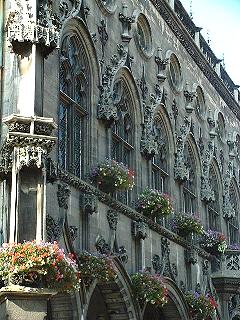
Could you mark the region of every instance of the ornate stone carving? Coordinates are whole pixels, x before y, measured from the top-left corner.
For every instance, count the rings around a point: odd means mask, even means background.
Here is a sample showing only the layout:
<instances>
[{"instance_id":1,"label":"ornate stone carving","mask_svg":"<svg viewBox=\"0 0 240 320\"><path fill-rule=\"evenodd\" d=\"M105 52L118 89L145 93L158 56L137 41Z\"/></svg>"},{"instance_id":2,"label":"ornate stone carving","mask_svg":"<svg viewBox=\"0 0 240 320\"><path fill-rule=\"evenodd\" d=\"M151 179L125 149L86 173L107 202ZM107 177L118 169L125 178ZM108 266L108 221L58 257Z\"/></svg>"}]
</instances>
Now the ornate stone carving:
<instances>
[{"instance_id":1,"label":"ornate stone carving","mask_svg":"<svg viewBox=\"0 0 240 320\"><path fill-rule=\"evenodd\" d=\"M78 228L75 226L69 226L69 231L72 243L75 239L76 241L76 239L78 235Z\"/></svg>"},{"instance_id":2,"label":"ornate stone carving","mask_svg":"<svg viewBox=\"0 0 240 320\"><path fill-rule=\"evenodd\" d=\"M90 194L82 194L84 193L80 194L80 208L85 212L83 213L90 214L94 214L92 213L97 212L97 199L94 195Z\"/></svg>"},{"instance_id":3,"label":"ornate stone carving","mask_svg":"<svg viewBox=\"0 0 240 320\"><path fill-rule=\"evenodd\" d=\"M184 154L184 147L186 138L190 130L191 125L191 121L188 117L184 117L184 124L180 126L179 132L177 133L176 142L175 165L174 163L174 176L177 181L182 182L189 178L189 169L187 168L186 161Z\"/></svg>"},{"instance_id":4,"label":"ornate stone carving","mask_svg":"<svg viewBox=\"0 0 240 320\"><path fill-rule=\"evenodd\" d=\"M145 240L147 237L147 226L143 221L139 220L140 221L132 221L132 234L135 238Z\"/></svg>"},{"instance_id":5,"label":"ornate stone carving","mask_svg":"<svg viewBox=\"0 0 240 320\"><path fill-rule=\"evenodd\" d=\"M11 170L12 164L12 159L14 156L16 169L20 171L23 166L36 166L39 168L44 165L44 160L45 156L49 153L55 144L56 138L52 136L34 134L35 121L39 123L44 122L48 123L49 127L55 128L55 125L52 119L43 118L37 117L34 118L30 117L24 117L17 115L12 115L2 120L10 129L5 141L1 149L0 156L0 170L2 173L6 173ZM28 132L24 132L28 130Z\"/></svg>"},{"instance_id":6,"label":"ornate stone carving","mask_svg":"<svg viewBox=\"0 0 240 320\"><path fill-rule=\"evenodd\" d=\"M111 254L111 250L109 245L101 235L99 235L96 240L95 245L96 248L98 252L100 252L102 254L107 254L107 255Z\"/></svg>"},{"instance_id":7,"label":"ornate stone carving","mask_svg":"<svg viewBox=\"0 0 240 320\"><path fill-rule=\"evenodd\" d=\"M55 219L49 215L47 215L46 218L46 229L47 241L50 242L59 241L60 238L62 234L62 224L61 220L55 221Z\"/></svg>"},{"instance_id":8,"label":"ornate stone carving","mask_svg":"<svg viewBox=\"0 0 240 320\"><path fill-rule=\"evenodd\" d=\"M106 28L106 24L104 20L101 20L101 24L102 25L98 26L98 32L100 37L100 41L102 46L102 60L104 57L105 46L108 40L108 34Z\"/></svg>"},{"instance_id":9,"label":"ornate stone carving","mask_svg":"<svg viewBox=\"0 0 240 320\"><path fill-rule=\"evenodd\" d=\"M59 46L59 32L61 24L59 19L56 14L54 14L52 9L52 5L49 0L42 1L38 6L36 11L37 17L35 19L35 13L31 4L29 0L25 1L21 1L13 0L11 4L10 12L7 21L7 33L8 39L12 44L13 48L15 52L20 53L22 49L21 43L26 42L37 43L41 45L46 47L46 54L48 54L55 48Z\"/></svg>"},{"instance_id":10,"label":"ornate stone carving","mask_svg":"<svg viewBox=\"0 0 240 320\"><path fill-rule=\"evenodd\" d=\"M59 9L59 13L60 19L62 22L66 20L68 17L78 15L76 14L80 12L81 4L82 6L82 1L80 0L60 0Z\"/></svg>"},{"instance_id":11,"label":"ornate stone carving","mask_svg":"<svg viewBox=\"0 0 240 320\"><path fill-rule=\"evenodd\" d=\"M203 153L202 160L202 174L203 172L201 179L201 199L206 202L210 202L215 200L215 195L210 184L209 177L209 170L210 164L214 154L214 145L212 139L208 144L204 154Z\"/></svg>"},{"instance_id":12,"label":"ornate stone carving","mask_svg":"<svg viewBox=\"0 0 240 320\"><path fill-rule=\"evenodd\" d=\"M164 276L169 277L173 280L175 281L177 276L177 268L175 264L171 264L170 261L170 249L169 247L170 243L167 238L162 237L161 240L161 248L162 250L161 259L160 256L155 254L153 257L152 262L153 268L155 271L157 273Z\"/></svg>"},{"instance_id":13,"label":"ornate stone carving","mask_svg":"<svg viewBox=\"0 0 240 320\"><path fill-rule=\"evenodd\" d=\"M118 251L119 252L115 253L119 259L122 263L122 264L126 264L128 260L128 257L126 248L124 246L120 246L118 249Z\"/></svg>"},{"instance_id":14,"label":"ornate stone carving","mask_svg":"<svg viewBox=\"0 0 240 320\"><path fill-rule=\"evenodd\" d=\"M186 83L186 89L184 90L184 94L186 101L186 103L185 108L187 113L191 114L194 109L192 104L193 100L196 95L196 93L190 91L188 83Z\"/></svg>"},{"instance_id":15,"label":"ornate stone carving","mask_svg":"<svg viewBox=\"0 0 240 320\"><path fill-rule=\"evenodd\" d=\"M240 271L240 255L238 254L227 254L226 257L226 270L236 271Z\"/></svg>"},{"instance_id":16,"label":"ornate stone carving","mask_svg":"<svg viewBox=\"0 0 240 320\"><path fill-rule=\"evenodd\" d=\"M107 218L110 228L111 229L115 231L116 231L117 227L118 220L119 216L118 218L118 212L114 210L108 210L107 214Z\"/></svg>"},{"instance_id":17,"label":"ornate stone carving","mask_svg":"<svg viewBox=\"0 0 240 320\"><path fill-rule=\"evenodd\" d=\"M57 193L58 203L59 207L64 209L67 210L68 208L68 203L71 192L68 185L66 184L58 184L58 188Z\"/></svg>"},{"instance_id":18,"label":"ornate stone carving","mask_svg":"<svg viewBox=\"0 0 240 320\"><path fill-rule=\"evenodd\" d=\"M169 62L169 58L167 58L163 59L162 54L162 50L163 49L159 48L157 50L157 55L155 57L155 62L157 65L157 78L160 83L162 83L164 82L166 78L165 71L167 66Z\"/></svg>"},{"instance_id":19,"label":"ornate stone carving","mask_svg":"<svg viewBox=\"0 0 240 320\"><path fill-rule=\"evenodd\" d=\"M232 203L231 204L230 195L230 186L231 180L233 177L233 164L231 160L228 164L228 167L225 173L223 181L224 194L223 195L223 214L225 218L230 218L235 217L236 213Z\"/></svg>"},{"instance_id":20,"label":"ornate stone carving","mask_svg":"<svg viewBox=\"0 0 240 320\"><path fill-rule=\"evenodd\" d=\"M144 118L144 122L142 125L142 135L140 148L142 155L148 159L151 159L154 155L158 153L158 143L156 140L156 134L155 136L153 125L154 111L156 107L161 101L162 96L162 92L160 86L156 83L155 90L155 94L150 94L149 103L147 103L146 99L147 97L148 89L145 83L145 72L143 68L143 73L142 78L140 82L140 86L142 91L143 103Z\"/></svg>"},{"instance_id":21,"label":"ornate stone carving","mask_svg":"<svg viewBox=\"0 0 240 320\"><path fill-rule=\"evenodd\" d=\"M239 318L240 314L240 296L239 294L235 294L231 296L230 296L228 304L229 319L233 319L235 316L239 316L235 319Z\"/></svg>"},{"instance_id":22,"label":"ornate stone carving","mask_svg":"<svg viewBox=\"0 0 240 320\"><path fill-rule=\"evenodd\" d=\"M114 103L113 98L113 84L114 76L120 66L125 64L127 56L127 52L122 45L118 45L118 55L114 54L110 60L110 64L106 66L103 74L102 75L102 79L101 84L99 87L100 93L100 97L99 102L97 107L98 109L98 119L103 120L109 127L113 121L118 120L118 116L117 107Z\"/></svg>"},{"instance_id":23,"label":"ornate stone carving","mask_svg":"<svg viewBox=\"0 0 240 320\"><path fill-rule=\"evenodd\" d=\"M54 163L51 158L47 158L45 162L46 174L46 178L47 182L53 183L57 180L58 172L57 164Z\"/></svg>"},{"instance_id":24,"label":"ornate stone carving","mask_svg":"<svg viewBox=\"0 0 240 320\"><path fill-rule=\"evenodd\" d=\"M169 7L166 1L162 0L152 0L153 4L159 12L162 17L169 26L175 35L179 40L186 50L196 63L200 69L216 90L220 95L225 102L238 118L240 118L240 113L238 103L236 102L224 83L219 77L208 61L196 46L188 32L185 28L182 28L182 24L180 24L175 12Z\"/></svg>"},{"instance_id":25,"label":"ornate stone carving","mask_svg":"<svg viewBox=\"0 0 240 320\"><path fill-rule=\"evenodd\" d=\"M123 31L121 37L122 37L122 41L125 42L129 43L132 38L132 37L129 33L130 29L131 31L131 26L135 21L135 17L133 16L128 16L127 13L127 8L128 8L126 4L124 3L123 2L122 10L123 11L119 13L119 19L122 23L122 27Z\"/></svg>"},{"instance_id":26,"label":"ornate stone carving","mask_svg":"<svg viewBox=\"0 0 240 320\"><path fill-rule=\"evenodd\" d=\"M193 248L187 248L189 249L185 249L185 261L190 264L194 264L193 265L197 263L197 255L195 251L196 250L191 249Z\"/></svg>"}]
</instances>

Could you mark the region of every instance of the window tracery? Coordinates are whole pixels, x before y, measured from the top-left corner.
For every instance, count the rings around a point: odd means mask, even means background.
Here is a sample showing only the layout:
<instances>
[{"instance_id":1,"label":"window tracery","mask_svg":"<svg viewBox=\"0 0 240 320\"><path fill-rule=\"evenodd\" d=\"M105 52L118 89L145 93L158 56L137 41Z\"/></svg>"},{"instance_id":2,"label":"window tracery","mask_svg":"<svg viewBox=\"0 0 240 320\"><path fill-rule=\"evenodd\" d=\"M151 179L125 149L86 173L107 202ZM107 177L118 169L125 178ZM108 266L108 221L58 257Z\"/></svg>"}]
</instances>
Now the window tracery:
<instances>
[{"instance_id":1,"label":"window tracery","mask_svg":"<svg viewBox=\"0 0 240 320\"><path fill-rule=\"evenodd\" d=\"M66 36L62 44L60 58L60 101L58 113L59 132L58 135L58 159L60 167L69 171L79 177L83 176L84 146L83 138L87 128L86 117L88 112L89 100L90 69L86 53L82 43L76 34L71 34L73 35Z\"/></svg>"},{"instance_id":2,"label":"window tracery","mask_svg":"<svg viewBox=\"0 0 240 320\"><path fill-rule=\"evenodd\" d=\"M189 142L186 142L184 148L184 156L185 164L189 172L189 176L187 180L184 181L183 186L183 209L185 213L189 213L191 214L196 212L197 205L196 204L197 199L196 194L197 187L196 164L193 151Z\"/></svg>"},{"instance_id":3,"label":"window tracery","mask_svg":"<svg viewBox=\"0 0 240 320\"><path fill-rule=\"evenodd\" d=\"M162 192L167 192L168 190L167 182L169 174L168 170L169 164L168 165L169 153L169 147L167 135L164 124L161 118L159 117L155 119L153 127L155 132L154 131L158 145L158 153L154 155L153 159L152 160L152 186L153 188L161 191Z\"/></svg>"},{"instance_id":4,"label":"window tracery","mask_svg":"<svg viewBox=\"0 0 240 320\"><path fill-rule=\"evenodd\" d=\"M112 158L119 162L122 162L130 168L134 167L133 166L133 159L134 141L133 136L134 132L133 109L134 108L132 99L131 94L124 80L120 79L115 82L113 90L113 102L117 109L118 116L118 120L114 121L112 128L112 137L111 154ZM127 203L129 199L129 192L126 192L122 200Z\"/></svg>"}]
</instances>

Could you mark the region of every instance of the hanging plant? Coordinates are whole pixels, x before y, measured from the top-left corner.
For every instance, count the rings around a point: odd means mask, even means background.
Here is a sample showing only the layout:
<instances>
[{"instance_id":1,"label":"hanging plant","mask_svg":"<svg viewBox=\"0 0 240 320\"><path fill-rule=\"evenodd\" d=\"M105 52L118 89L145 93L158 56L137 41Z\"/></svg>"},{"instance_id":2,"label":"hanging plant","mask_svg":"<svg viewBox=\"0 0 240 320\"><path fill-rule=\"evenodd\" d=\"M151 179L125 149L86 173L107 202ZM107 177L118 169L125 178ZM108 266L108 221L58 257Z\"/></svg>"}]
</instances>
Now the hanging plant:
<instances>
[{"instance_id":1,"label":"hanging plant","mask_svg":"<svg viewBox=\"0 0 240 320\"><path fill-rule=\"evenodd\" d=\"M165 193L161 193L159 190L155 190L147 188L138 196L138 199L136 205L136 210L146 216L153 219L163 217L172 214L173 210L173 208L169 195Z\"/></svg>"},{"instance_id":2,"label":"hanging plant","mask_svg":"<svg viewBox=\"0 0 240 320\"><path fill-rule=\"evenodd\" d=\"M134 175L133 171L129 170L123 163L119 163L114 160L107 160L93 168L90 173L90 177L91 181L97 185L102 191L108 193L116 191L124 191L133 188L134 184Z\"/></svg>"},{"instance_id":3,"label":"hanging plant","mask_svg":"<svg viewBox=\"0 0 240 320\"><path fill-rule=\"evenodd\" d=\"M193 292L195 293L188 293L185 295L186 301L188 304L193 319L196 320L205 320L215 315L216 313L217 304L214 298L209 294L204 295L197 292Z\"/></svg>"},{"instance_id":4,"label":"hanging plant","mask_svg":"<svg viewBox=\"0 0 240 320\"><path fill-rule=\"evenodd\" d=\"M200 235L203 234L204 229L198 216L197 215L189 214L177 214L172 221L172 230L180 235L184 237L192 233Z\"/></svg>"},{"instance_id":5,"label":"hanging plant","mask_svg":"<svg viewBox=\"0 0 240 320\"><path fill-rule=\"evenodd\" d=\"M99 282L104 283L112 281L114 281L116 274L112 260L109 256L97 254L93 254L86 252L82 252L78 257L80 271L83 281L86 286L90 286L93 281L96 280Z\"/></svg>"},{"instance_id":6,"label":"hanging plant","mask_svg":"<svg viewBox=\"0 0 240 320\"><path fill-rule=\"evenodd\" d=\"M165 305L168 301L167 297L168 291L164 283L164 281L162 277L158 275L151 275L150 273L144 272L142 273L137 273L132 275L131 277L132 285L132 289L135 296L141 305L144 305L145 303L149 303L156 306L161 306Z\"/></svg>"},{"instance_id":7,"label":"hanging plant","mask_svg":"<svg viewBox=\"0 0 240 320\"><path fill-rule=\"evenodd\" d=\"M227 247L227 243L225 235L223 233L209 229L202 234L201 245L206 251L212 254L217 255L225 252L225 251Z\"/></svg>"},{"instance_id":8,"label":"hanging plant","mask_svg":"<svg viewBox=\"0 0 240 320\"><path fill-rule=\"evenodd\" d=\"M63 249L60 249L57 243L50 243L31 241L33 242L29 242L8 244L4 244L0 250L0 277L5 285L14 284L33 287L41 287L55 289L61 292L76 290L79 288L79 274L76 263L72 255L65 255Z\"/></svg>"}]
</instances>

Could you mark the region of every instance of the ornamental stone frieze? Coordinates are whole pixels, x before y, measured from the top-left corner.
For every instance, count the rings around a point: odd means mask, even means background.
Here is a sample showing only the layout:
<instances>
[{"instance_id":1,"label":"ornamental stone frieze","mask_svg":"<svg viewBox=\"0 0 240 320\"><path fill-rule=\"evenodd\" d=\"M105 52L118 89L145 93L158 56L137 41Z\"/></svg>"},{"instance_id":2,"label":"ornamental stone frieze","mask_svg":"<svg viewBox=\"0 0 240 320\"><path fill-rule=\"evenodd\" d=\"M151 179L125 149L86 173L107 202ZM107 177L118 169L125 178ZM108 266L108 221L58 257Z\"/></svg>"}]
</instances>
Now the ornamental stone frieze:
<instances>
[{"instance_id":1,"label":"ornamental stone frieze","mask_svg":"<svg viewBox=\"0 0 240 320\"><path fill-rule=\"evenodd\" d=\"M55 48L59 46L59 32L61 25L60 21L57 15L53 12L52 3L48 0L42 1L36 4L34 0L25 0L23 1L11 0L10 4L11 4L7 20L7 36L13 47L13 50L17 53L21 52L22 44L27 42L34 43L38 44L47 48L46 54L48 54Z\"/></svg>"},{"instance_id":2,"label":"ornamental stone frieze","mask_svg":"<svg viewBox=\"0 0 240 320\"><path fill-rule=\"evenodd\" d=\"M14 114L2 120L8 127L8 133L1 149L0 157L0 172L5 174L12 170L13 162L14 159L15 170L20 170L24 166L28 167L35 166L38 168L44 167L44 160L47 155L52 149L56 142L56 137L52 136L52 131L57 127L52 118L34 117L26 117Z\"/></svg>"}]
</instances>

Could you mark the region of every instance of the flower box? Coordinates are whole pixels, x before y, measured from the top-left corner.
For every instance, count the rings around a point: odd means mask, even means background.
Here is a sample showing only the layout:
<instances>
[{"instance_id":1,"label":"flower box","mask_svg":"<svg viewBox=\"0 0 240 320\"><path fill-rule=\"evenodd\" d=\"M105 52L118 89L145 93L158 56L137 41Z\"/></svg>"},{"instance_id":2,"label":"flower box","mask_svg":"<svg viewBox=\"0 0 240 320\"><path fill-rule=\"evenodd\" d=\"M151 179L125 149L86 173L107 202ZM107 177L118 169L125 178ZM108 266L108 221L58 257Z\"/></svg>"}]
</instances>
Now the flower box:
<instances>
[{"instance_id":1,"label":"flower box","mask_svg":"<svg viewBox=\"0 0 240 320\"><path fill-rule=\"evenodd\" d=\"M190 309L190 312L194 320L205 320L209 318L214 316L216 312L217 304L214 298L209 294L204 295L197 292L192 292L194 293L187 293L185 296L186 302L187 302Z\"/></svg>"},{"instance_id":2,"label":"flower box","mask_svg":"<svg viewBox=\"0 0 240 320\"><path fill-rule=\"evenodd\" d=\"M90 173L90 177L91 181L97 185L101 191L108 193L112 193L116 191L124 191L133 188L134 184L134 175L133 171L129 170L123 163L119 163L114 160L107 160L93 168Z\"/></svg>"},{"instance_id":3,"label":"flower box","mask_svg":"<svg viewBox=\"0 0 240 320\"><path fill-rule=\"evenodd\" d=\"M87 252L82 252L78 257L80 271L81 277L83 281L86 286L90 286L94 280L97 280L98 282L103 283L109 282L114 280L116 276L116 274L112 260L109 256L105 255L97 254L91 254Z\"/></svg>"},{"instance_id":4,"label":"flower box","mask_svg":"<svg viewBox=\"0 0 240 320\"><path fill-rule=\"evenodd\" d=\"M189 214L177 214L172 221L172 230L178 234L183 237L185 237L192 233L195 234L201 235L203 232L203 227L198 216L197 215Z\"/></svg>"},{"instance_id":5,"label":"flower box","mask_svg":"<svg viewBox=\"0 0 240 320\"><path fill-rule=\"evenodd\" d=\"M29 242L8 244L4 244L0 250L0 277L5 285L14 284L28 287L53 289L59 292L66 292L80 288L79 287L79 274L76 263L71 255L65 256L63 249L60 249L57 243L50 243L31 241L33 242Z\"/></svg>"},{"instance_id":6,"label":"flower box","mask_svg":"<svg viewBox=\"0 0 240 320\"><path fill-rule=\"evenodd\" d=\"M202 234L202 238L200 243L202 248L208 252L213 255L218 255L225 252L227 245L226 238L224 234L218 231L212 230L209 229Z\"/></svg>"},{"instance_id":7,"label":"flower box","mask_svg":"<svg viewBox=\"0 0 240 320\"><path fill-rule=\"evenodd\" d=\"M159 218L164 217L170 215L173 211L173 207L170 198L166 193L162 193L158 190L155 190L147 188L138 196L138 199L136 205L136 210L146 216L153 219L155 218Z\"/></svg>"},{"instance_id":8,"label":"flower box","mask_svg":"<svg viewBox=\"0 0 240 320\"><path fill-rule=\"evenodd\" d=\"M164 283L164 282L163 278L159 275L151 275L151 274L147 272L142 272L144 273L136 273L131 276L132 285L132 289L135 296L138 301L139 301L140 305L144 305L145 303L149 303L156 306L164 306L168 301L167 297L168 293L168 291Z\"/></svg>"}]
</instances>

